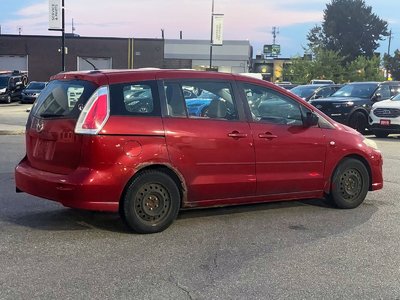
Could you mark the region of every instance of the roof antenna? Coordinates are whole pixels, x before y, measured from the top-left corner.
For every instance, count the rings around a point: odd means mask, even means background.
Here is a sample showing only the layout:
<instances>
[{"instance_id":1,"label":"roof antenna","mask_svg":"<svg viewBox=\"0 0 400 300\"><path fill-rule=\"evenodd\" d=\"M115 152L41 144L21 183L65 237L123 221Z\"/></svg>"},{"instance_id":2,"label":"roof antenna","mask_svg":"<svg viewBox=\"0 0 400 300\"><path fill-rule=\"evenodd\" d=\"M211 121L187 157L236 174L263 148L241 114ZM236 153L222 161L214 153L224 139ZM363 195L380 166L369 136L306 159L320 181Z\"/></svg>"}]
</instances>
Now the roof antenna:
<instances>
[{"instance_id":1,"label":"roof antenna","mask_svg":"<svg viewBox=\"0 0 400 300\"><path fill-rule=\"evenodd\" d=\"M91 62L87 59L83 57L79 57L82 58L84 60L93 67L94 70L98 70L98 68Z\"/></svg>"}]
</instances>

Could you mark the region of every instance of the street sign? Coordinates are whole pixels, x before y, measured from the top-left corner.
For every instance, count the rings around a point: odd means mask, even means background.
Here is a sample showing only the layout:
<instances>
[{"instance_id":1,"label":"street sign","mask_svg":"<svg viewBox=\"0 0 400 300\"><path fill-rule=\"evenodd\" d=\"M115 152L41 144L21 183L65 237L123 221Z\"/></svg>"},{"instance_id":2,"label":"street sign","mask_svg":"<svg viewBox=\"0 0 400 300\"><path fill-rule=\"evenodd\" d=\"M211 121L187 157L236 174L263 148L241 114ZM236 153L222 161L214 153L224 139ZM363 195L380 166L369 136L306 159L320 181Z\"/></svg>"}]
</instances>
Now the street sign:
<instances>
[{"instance_id":1,"label":"street sign","mask_svg":"<svg viewBox=\"0 0 400 300\"><path fill-rule=\"evenodd\" d=\"M263 53L267 56L271 56L275 57L279 55L280 55L280 45L275 44L272 44L268 45L264 45Z\"/></svg>"}]
</instances>

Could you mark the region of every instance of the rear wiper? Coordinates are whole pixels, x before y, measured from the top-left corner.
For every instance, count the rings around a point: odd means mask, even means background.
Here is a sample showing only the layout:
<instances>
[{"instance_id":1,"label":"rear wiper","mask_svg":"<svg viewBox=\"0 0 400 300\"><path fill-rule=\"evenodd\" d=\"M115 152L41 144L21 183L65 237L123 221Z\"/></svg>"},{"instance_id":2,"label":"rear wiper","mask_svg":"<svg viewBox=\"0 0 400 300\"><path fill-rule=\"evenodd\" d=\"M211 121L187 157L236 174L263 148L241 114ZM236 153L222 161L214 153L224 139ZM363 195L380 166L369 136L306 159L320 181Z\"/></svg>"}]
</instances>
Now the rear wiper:
<instances>
[{"instance_id":1,"label":"rear wiper","mask_svg":"<svg viewBox=\"0 0 400 300\"><path fill-rule=\"evenodd\" d=\"M65 115L61 114L53 114L47 113L44 113L40 114L40 117L47 118L58 117L62 117Z\"/></svg>"}]
</instances>

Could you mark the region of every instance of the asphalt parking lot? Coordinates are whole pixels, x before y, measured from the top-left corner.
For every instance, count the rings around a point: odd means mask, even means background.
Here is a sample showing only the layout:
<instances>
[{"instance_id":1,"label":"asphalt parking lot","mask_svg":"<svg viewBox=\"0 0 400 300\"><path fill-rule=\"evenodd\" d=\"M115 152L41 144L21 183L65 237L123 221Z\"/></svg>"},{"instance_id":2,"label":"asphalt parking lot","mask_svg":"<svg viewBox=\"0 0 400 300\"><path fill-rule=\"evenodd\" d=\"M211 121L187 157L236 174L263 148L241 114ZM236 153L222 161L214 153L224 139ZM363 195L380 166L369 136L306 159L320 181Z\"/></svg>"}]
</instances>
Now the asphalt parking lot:
<instances>
[{"instance_id":1,"label":"asphalt parking lot","mask_svg":"<svg viewBox=\"0 0 400 300\"><path fill-rule=\"evenodd\" d=\"M33 299L37 298L92 299L277 299L400 299L400 196L400 136L395 136L385 139L375 139L384 155L384 190L368 193L365 203L355 210L338 210L326 205L323 201L314 199L298 202L287 202L182 212L175 223L164 232L151 235L138 235L128 233L117 215L74 210L25 194L15 194L13 168L24 155L24 135L0 135L0 299ZM0 124L4 121L0 113Z\"/></svg>"}]
</instances>

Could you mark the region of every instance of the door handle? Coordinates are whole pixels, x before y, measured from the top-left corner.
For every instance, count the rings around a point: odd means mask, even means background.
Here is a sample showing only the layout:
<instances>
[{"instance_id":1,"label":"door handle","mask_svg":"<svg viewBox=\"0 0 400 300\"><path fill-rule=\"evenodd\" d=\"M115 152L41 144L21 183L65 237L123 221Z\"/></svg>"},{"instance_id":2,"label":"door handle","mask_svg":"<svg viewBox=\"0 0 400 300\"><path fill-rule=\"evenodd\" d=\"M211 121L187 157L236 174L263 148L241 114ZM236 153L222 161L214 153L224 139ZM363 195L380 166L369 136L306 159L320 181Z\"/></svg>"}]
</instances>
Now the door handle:
<instances>
[{"instance_id":1,"label":"door handle","mask_svg":"<svg viewBox=\"0 0 400 300\"><path fill-rule=\"evenodd\" d=\"M237 131L232 131L234 132L228 133L228 136L234 138L234 139L245 138L249 135L245 133L241 133Z\"/></svg>"},{"instance_id":2,"label":"door handle","mask_svg":"<svg viewBox=\"0 0 400 300\"><path fill-rule=\"evenodd\" d=\"M263 134L259 134L258 137L261 138L269 139L273 139L279 137L276 135L274 135L269 132L267 132Z\"/></svg>"}]
</instances>

